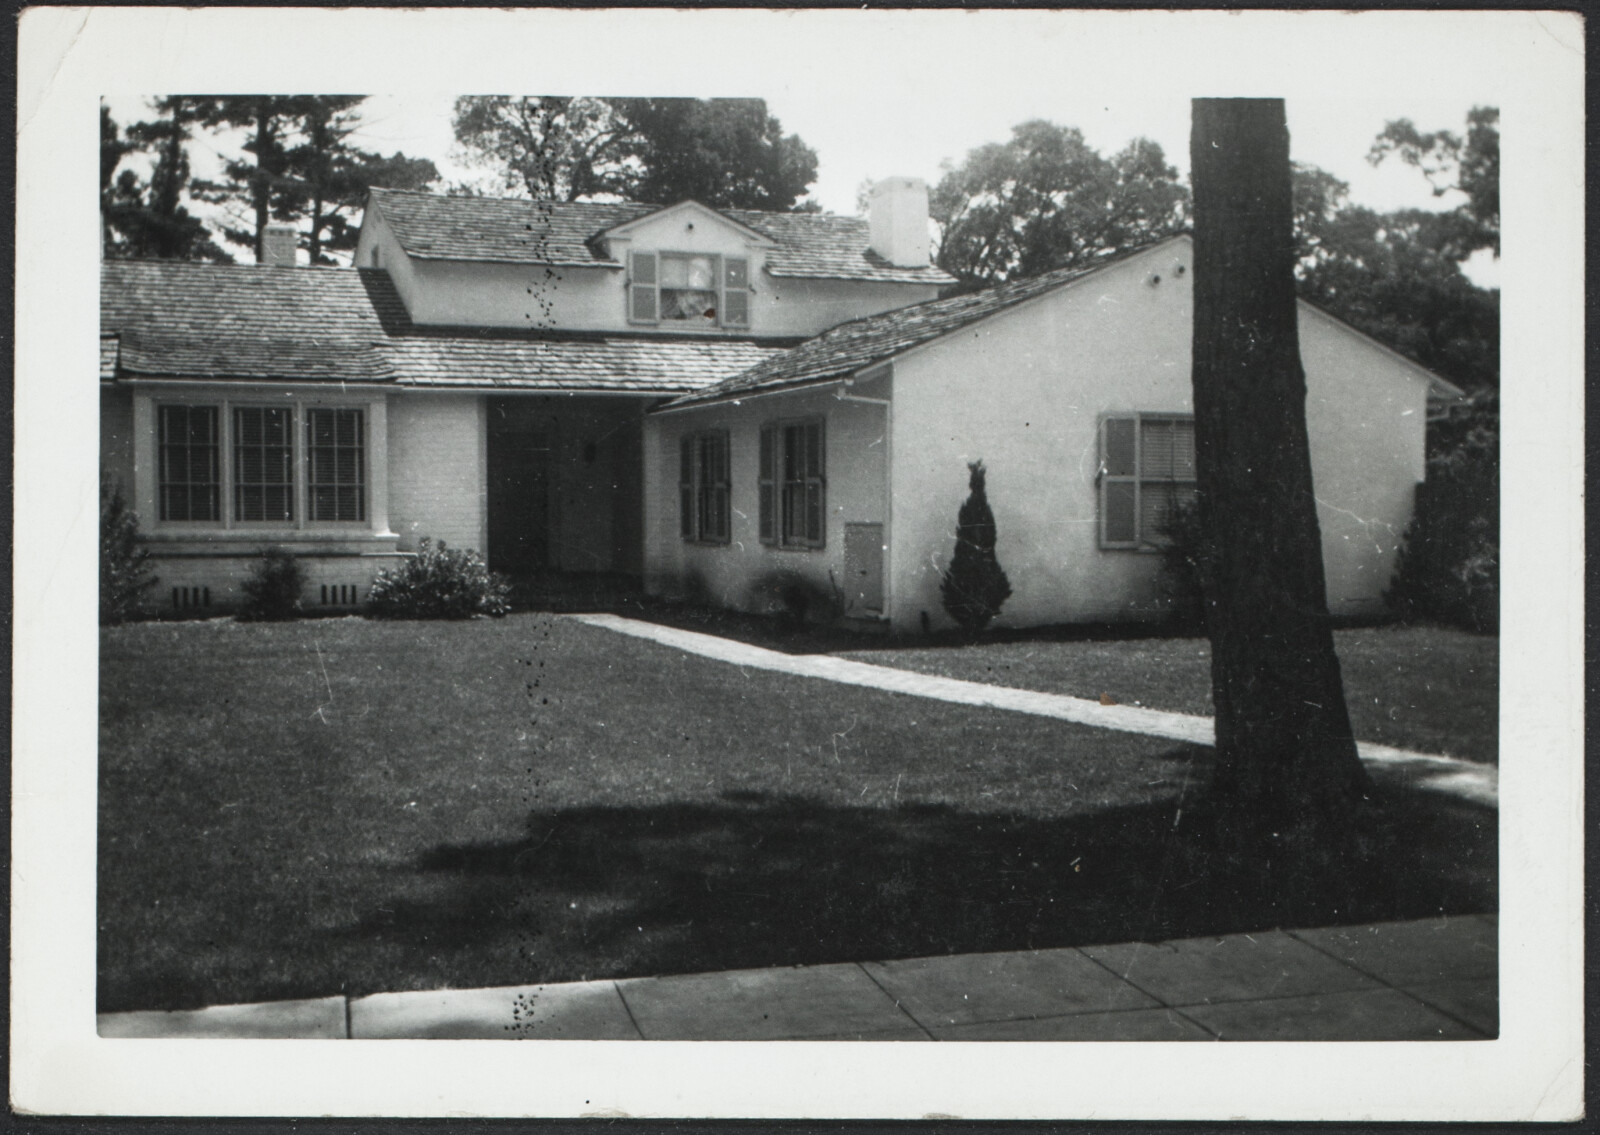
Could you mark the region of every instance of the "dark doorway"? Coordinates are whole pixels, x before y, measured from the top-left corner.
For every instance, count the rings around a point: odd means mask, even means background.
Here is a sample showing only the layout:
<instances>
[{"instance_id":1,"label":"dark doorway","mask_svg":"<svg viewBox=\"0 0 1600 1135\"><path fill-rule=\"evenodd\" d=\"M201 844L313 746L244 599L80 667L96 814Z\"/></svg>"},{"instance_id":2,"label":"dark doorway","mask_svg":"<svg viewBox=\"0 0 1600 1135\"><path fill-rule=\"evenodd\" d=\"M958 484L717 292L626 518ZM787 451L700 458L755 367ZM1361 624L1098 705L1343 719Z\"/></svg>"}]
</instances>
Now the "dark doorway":
<instances>
[{"instance_id":1,"label":"dark doorway","mask_svg":"<svg viewBox=\"0 0 1600 1135\"><path fill-rule=\"evenodd\" d=\"M488 557L491 569L516 575L540 571L548 565L550 540L549 505L550 441L548 432L522 429L496 429L492 423L487 436L487 481Z\"/></svg>"}]
</instances>

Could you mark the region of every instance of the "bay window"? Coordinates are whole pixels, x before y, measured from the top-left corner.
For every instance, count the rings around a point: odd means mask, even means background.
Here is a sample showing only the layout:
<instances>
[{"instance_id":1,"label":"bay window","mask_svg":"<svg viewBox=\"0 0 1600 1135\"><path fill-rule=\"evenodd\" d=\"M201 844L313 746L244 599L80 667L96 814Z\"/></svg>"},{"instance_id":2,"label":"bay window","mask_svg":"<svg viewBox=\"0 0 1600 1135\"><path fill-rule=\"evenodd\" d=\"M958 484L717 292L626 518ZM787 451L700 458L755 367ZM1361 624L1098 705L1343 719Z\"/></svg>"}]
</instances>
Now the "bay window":
<instances>
[{"instance_id":1,"label":"bay window","mask_svg":"<svg viewBox=\"0 0 1600 1135\"><path fill-rule=\"evenodd\" d=\"M221 528L273 526L299 528L309 523L366 526L373 507L369 502L368 409L295 404L253 405L221 398L208 404L158 402L153 406L156 475L142 491L153 493L156 514L162 523L207 523Z\"/></svg>"},{"instance_id":2,"label":"bay window","mask_svg":"<svg viewBox=\"0 0 1600 1135\"><path fill-rule=\"evenodd\" d=\"M213 406L163 405L159 409L159 482L160 520L177 522L212 522L220 520L221 475L217 408Z\"/></svg>"}]
</instances>

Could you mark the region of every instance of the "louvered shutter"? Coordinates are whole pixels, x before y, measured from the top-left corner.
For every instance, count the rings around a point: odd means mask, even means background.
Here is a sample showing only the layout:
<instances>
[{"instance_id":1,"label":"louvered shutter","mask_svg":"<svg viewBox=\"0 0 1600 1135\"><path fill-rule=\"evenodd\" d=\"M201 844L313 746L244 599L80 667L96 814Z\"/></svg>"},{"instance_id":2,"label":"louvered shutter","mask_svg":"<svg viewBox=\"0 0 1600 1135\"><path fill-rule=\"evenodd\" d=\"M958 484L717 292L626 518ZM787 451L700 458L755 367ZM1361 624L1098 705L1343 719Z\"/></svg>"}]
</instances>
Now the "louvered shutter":
<instances>
[{"instance_id":1,"label":"louvered shutter","mask_svg":"<svg viewBox=\"0 0 1600 1135\"><path fill-rule=\"evenodd\" d=\"M1138 538L1137 419L1133 417L1105 419L1102 424L1100 481L1101 539L1105 546L1125 546L1135 544Z\"/></svg>"},{"instance_id":2,"label":"louvered shutter","mask_svg":"<svg viewBox=\"0 0 1600 1135\"><path fill-rule=\"evenodd\" d=\"M759 538L763 542L771 543L777 540L776 521L776 467L777 431L775 426L767 425L760 430L758 488L759 492L758 517Z\"/></svg>"},{"instance_id":3,"label":"louvered shutter","mask_svg":"<svg viewBox=\"0 0 1600 1135\"><path fill-rule=\"evenodd\" d=\"M691 539L695 536L694 513L694 437L689 435L680 438L680 534L683 538Z\"/></svg>"},{"instance_id":4,"label":"louvered shutter","mask_svg":"<svg viewBox=\"0 0 1600 1135\"><path fill-rule=\"evenodd\" d=\"M657 256L652 252L631 252L630 257L629 290L629 318L631 322L654 323L659 322Z\"/></svg>"},{"instance_id":5,"label":"louvered shutter","mask_svg":"<svg viewBox=\"0 0 1600 1135\"><path fill-rule=\"evenodd\" d=\"M722 309L724 326L748 326L750 302L748 260L741 258L729 258L724 261L725 269L724 292Z\"/></svg>"}]
</instances>

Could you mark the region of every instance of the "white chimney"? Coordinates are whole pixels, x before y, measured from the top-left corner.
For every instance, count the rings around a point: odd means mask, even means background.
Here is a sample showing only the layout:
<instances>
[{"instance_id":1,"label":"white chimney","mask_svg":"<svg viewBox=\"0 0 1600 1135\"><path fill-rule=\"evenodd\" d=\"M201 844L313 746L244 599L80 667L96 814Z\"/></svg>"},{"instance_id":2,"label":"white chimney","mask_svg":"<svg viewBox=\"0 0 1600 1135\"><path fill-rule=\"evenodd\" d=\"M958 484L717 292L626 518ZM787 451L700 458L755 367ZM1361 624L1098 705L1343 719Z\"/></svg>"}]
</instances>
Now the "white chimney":
<instances>
[{"instance_id":1,"label":"white chimney","mask_svg":"<svg viewBox=\"0 0 1600 1135\"><path fill-rule=\"evenodd\" d=\"M921 178L890 177L873 184L869 197L870 248L895 267L917 268L930 264L930 238L928 226L928 193L926 184Z\"/></svg>"},{"instance_id":2,"label":"white chimney","mask_svg":"<svg viewBox=\"0 0 1600 1135\"><path fill-rule=\"evenodd\" d=\"M296 255L298 244L298 230L293 224L273 223L264 227L262 238L262 256L260 262L264 266L283 267L294 267L296 263Z\"/></svg>"}]
</instances>

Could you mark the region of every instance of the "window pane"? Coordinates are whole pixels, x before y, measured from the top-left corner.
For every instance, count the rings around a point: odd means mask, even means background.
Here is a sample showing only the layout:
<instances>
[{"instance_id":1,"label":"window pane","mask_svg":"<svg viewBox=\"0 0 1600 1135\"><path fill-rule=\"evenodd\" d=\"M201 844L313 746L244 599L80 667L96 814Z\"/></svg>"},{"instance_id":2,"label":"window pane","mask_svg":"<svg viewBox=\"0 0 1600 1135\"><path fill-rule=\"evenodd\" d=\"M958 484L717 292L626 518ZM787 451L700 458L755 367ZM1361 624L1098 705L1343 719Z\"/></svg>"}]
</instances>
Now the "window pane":
<instances>
[{"instance_id":1,"label":"window pane","mask_svg":"<svg viewBox=\"0 0 1600 1135\"><path fill-rule=\"evenodd\" d=\"M1136 473L1134 435L1135 420L1131 418L1111 418L1104 421L1104 452L1102 456L1104 472L1111 475L1132 475Z\"/></svg>"},{"instance_id":2,"label":"window pane","mask_svg":"<svg viewBox=\"0 0 1600 1135\"><path fill-rule=\"evenodd\" d=\"M716 257L708 255L689 256L662 256L661 261L661 284L663 288L687 289L713 291L717 288L716 270Z\"/></svg>"},{"instance_id":3,"label":"window pane","mask_svg":"<svg viewBox=\"0 0 1600 1135\"><path fill-rule=\"evenodd\" d=\"M1160 482L1145 482L1142 487L1140 495L1140 537L1143 543L1158 544L1167 542L1173 495L1172 485Z\"/></svg>"},{"instance_id":4,"label":"window pane","mask_svg":"<svg viewBox=\"0 0 1600 1135\"><path fill-rule=\"evenodd\" d=\"M1137 541L1137 519L1135 511L1136 492L1134 483L1130 481L1109 481L1103 482L1104 540L1108 543L1131 543Z\"/></svg>"}]
</instances>

